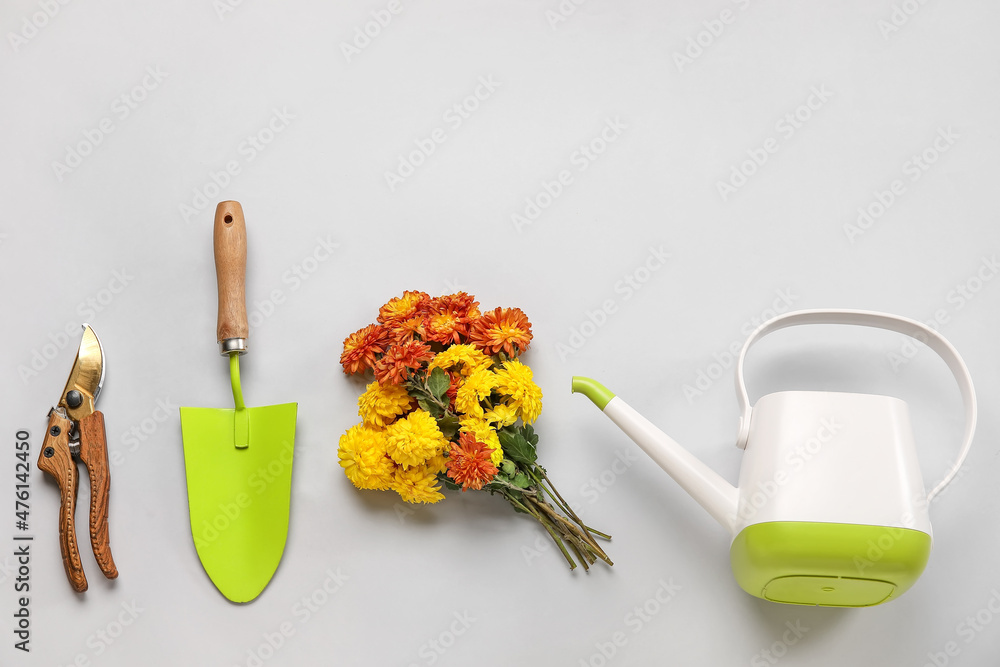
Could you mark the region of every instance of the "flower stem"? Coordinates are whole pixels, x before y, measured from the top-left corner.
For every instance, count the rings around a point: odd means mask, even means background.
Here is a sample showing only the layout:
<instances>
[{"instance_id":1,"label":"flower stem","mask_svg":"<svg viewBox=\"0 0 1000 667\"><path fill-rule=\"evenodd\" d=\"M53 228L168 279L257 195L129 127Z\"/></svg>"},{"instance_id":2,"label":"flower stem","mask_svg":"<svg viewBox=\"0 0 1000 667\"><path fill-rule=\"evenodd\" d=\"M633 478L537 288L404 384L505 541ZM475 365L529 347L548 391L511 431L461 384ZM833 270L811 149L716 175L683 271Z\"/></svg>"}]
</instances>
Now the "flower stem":
<instances>
[{"instance_id":1,"label":"flower stem","mask_svg":"<svg viewBox=\"0 0 1000 667\"><path fill-rule=\"evenodd\" d=\"M562 528L565 535L571 538L571 544L573 540L582 544L587 554L593 557L592 562L598 558L612 566L613 563L603 550L586 530L581 530L578 526L572 523L566 518L556 513L554 509L543 500L534 499L539 509L548 515L551 520Z\"/></svg>"},{"instance_id":2,"label":"flower stem","mask_svg":"<svg viewBox=\"0 0 1000 667\"><path fill-rule=\"evenodd\" d=\"M598 558L609 565L614 564L586 529L563 516L545 499L543 492L539 490L532 492L521 490L521 500L509 497L507 492L503 493L512 504L535 517L547 530L571 565L571 569L575 568L575 563L566 548L567 544L576 555L584 569L589 571L589 565L595 563Z\"/></svg>"},{"instance_id":3,"label":"flower stem","mask_svg":"<svg viewBox=\"0 0 1000 667\"><path fill-rule=\"evenodd\" d=\"M612 540L611 536L591 527L584 524L583 526L588 532L598 536L606 540Z\"/></svg>"},{"instance_id":4,"label":"flower stem","mask_svg":"<svg viewBox=\"0 0 1000 667\"><path fill-rule=\"evenodd\" d=\"M580 532L580 538L587 543L595 555L609 564L613 564L601 547L597 543L592 533L596 534L605 539L611 540L610 535L592 529L583 522L560 494L542 467L537 466L529 473L538 484L540 489L548 494L555 504L569 517L575 522L576 526L571 525L564 517L552 512L559 520L565 522L574 532Z\"/></svg>"},{"instance_id":5,"label":"flower stem","mask_svg":"<svg viewBox=\"0 0 1000 667\"><path fill-rule=\"evenodd\" d=\"M545 518L534 508L530 507L531 503L527 505L520 502L508 493L504 492L503 495L512 505L531 515L543 525L566 559L569 565L571 570L576 569L576 564L572 557L567 550L562 540L556 533L549 521Z\"/></svg>"}]
</instances>

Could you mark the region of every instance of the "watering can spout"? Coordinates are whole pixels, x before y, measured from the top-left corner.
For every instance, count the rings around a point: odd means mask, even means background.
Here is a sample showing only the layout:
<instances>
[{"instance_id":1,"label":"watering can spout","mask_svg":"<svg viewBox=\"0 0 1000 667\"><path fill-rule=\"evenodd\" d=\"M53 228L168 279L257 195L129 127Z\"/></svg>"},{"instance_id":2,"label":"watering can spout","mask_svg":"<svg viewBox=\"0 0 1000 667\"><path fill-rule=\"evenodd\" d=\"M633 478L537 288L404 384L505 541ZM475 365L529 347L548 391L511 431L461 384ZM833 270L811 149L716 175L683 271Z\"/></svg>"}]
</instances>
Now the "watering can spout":
<instances>
[{"instance_id":1,"label":"watering can spout","mask_svg":"<svg viewBox=\"0 0 1000 667\"><path fill-rule=\"evenodd\" d=\"M722 525L733 532L738 507L738 491L734 486L664 433L599 382L590 378L575 376L572 380L572 392L584 394L636 443L686 491Z\"/></svg>"}]
</instances>

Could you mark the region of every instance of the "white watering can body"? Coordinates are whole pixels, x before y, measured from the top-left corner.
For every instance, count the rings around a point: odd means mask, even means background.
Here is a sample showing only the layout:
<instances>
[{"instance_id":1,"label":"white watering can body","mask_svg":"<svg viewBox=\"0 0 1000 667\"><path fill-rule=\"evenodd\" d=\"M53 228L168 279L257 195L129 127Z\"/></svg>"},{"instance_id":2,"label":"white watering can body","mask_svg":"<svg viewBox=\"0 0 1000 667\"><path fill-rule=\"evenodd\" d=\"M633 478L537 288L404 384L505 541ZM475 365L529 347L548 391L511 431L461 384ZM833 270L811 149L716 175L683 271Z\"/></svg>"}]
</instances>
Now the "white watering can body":
<instances>
[{"instance_id":1,"label":"white watering can body","mask_svg":"<svg viewBox=\"0 0 1000 667\"><path fill-rule=\"evenodd\" d=\"M970 447L976 420L975 392L963 360L944 338L918 321L867 311L827 310L789 313L763 324L747 340L736 367L737 391L743 409L737 443L746 450L736 488L600 384L587 378L574 378L573 390L586 395L732 534L731 563L738 583L750 594L777 602L831 606L869 606L896 598L916 582L929 557L932 536L927 502L955 476ZM929 495L925 493L907 407L904 401L887 396L841 392L785 391L763 396L751 409L743 380L743 364L748 348L763 335L787 326L824 323L851 324L889 329L919 338L942 356L956 376L966 405L965 439L957 463Z\"/></svg>"},{"instance_id":2,"label":"white watering can body","mask_svg":"<svg viewBox=\"0 0 1000 667\"><path fill-rule=\"evenodd\" d=\"M915 528L931 535L926 498L906 402L887 396L850 393L789 391L765 395L755 404L749 442L740 471L739 498L732 531L734 536L751 524L773 521L797 521L832 522Z\"/></svg>"}]
</instances>

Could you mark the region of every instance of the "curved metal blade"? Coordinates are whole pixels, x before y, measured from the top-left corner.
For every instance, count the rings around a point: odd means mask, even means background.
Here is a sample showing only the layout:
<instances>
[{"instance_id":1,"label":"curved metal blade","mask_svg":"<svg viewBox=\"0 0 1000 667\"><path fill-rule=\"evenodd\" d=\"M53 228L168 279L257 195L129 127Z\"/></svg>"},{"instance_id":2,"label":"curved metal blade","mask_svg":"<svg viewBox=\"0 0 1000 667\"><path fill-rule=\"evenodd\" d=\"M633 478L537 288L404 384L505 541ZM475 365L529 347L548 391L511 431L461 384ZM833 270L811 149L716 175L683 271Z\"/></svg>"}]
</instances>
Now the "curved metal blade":
<instances>
[{"instance_id":1,"label":"curved metal blade","mask_svg":"<svg viewBox=\"0 0 1000 667\"><path fill-rule=\"evenodd\" d=\"M58 406L64 408L71 419L78 421L95 410L94 406L102 388L105 376L104 355L100 340L89 324L84 324L84 334L69 377L58 402ZM74 390L81 394L83 400L73 407L67 399L67 395Z\"/></svg>"}]
</instances>

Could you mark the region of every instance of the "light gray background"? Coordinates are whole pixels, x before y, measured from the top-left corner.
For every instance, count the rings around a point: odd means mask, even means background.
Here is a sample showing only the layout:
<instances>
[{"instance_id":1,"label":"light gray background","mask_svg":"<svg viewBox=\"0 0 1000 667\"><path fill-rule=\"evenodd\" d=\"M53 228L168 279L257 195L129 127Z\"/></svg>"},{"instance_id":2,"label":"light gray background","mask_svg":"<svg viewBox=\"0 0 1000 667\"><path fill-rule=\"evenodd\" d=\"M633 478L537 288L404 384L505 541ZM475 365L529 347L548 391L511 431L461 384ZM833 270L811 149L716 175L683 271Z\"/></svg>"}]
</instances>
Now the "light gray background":
<instances>
[{"instance_id":1,"label":"light gray background","mask_svg":"<svg viewBox=\"0 0 1000 667\"><path fill-rule=\"evenodd\" d=\"M2 664L247 665L284 622L294 631L262 664L430 665L603 665L598 646L622 631L627 641L606 664L754 665L797 622L809 631L781 657L781 665L923 665L955 641L949 665L993 665L1000 650L997 556L997 339L1000 284L990 263L1000 249L997 202L999 8L990 2L848 2L822 8L773 2L563 1L567 20L555 21L558 1L401 1L399 14L350 59L342 49L388 2L72 2L12 0L0 7L0 124L2 128L0 250L4 319L2 396L4 541L13 535L13 437L20 427L32 430L33 460L77 346L79 322L93 323L107 352L106 413L113 467L111 537L121 579L103 582L79 529L91 591L76 597L65 580L56 542L57 492L37 471L32 477L32 654L13 651L11 547L3 547ZM780 606L749 597L731 579L725 533L583 398L568 394L571 374L597 376L732 480L737 477L736 408L727 353L781 297L797 308L848 307L887 310L938 324L966 357L984 409L964 474L932 508L936 544L926 573L910 592L887 606L851 611ZM471 291L485 307L519 305L534 322L535 341L526 357L545 393L540 455L564 493L594 525L613 533L614 568L570 573L539 527L486 494L452 494L441 504L401 514L394 495L355 492L337 465L337 436L353 423L360 384L344 377L338 365L341 341L401 290ZM290 533L282 565L262 597L248 606L232 606L217 593L201 569L190 537L177 405L227 406L226 363L216 352L212 212L218 199L241 200L248 218L252 353L242 363L248 404L300 403ZM779 388L832 387L892 393L910 401L928 485L938 480L957 448L962 412L946 368L927 349L893 369L900 336L830 327L779 333L755 351L748 368L753 397ZM438 127L447 139L404 182L391 190L384 175ZM771 137L778 149L725 201L717 186ZM573 180L530 226L511 222L563 169ZM897 179L900 195L853 243L845 229ZM608 119L626 127L584 171L576 151L599 136ZM475 92L481 77L499 84L457 128L445 113ZM671 581L682 588L638 629L628 616ZM113 130L68 173L56 167L108 118ZM252 160L241 144L267 128L276 110L293 117ZM192 215L182 212L231 160L240 171ZM348 580L306 619L298 607L339 570ZM97 640L132 603L142 611L108 646ZM937 160L914 181L906 163L926 150ZM666 264L645 272L651 247L671 254ZM474 619L461 636L448 637L456 613ZM950 131L948 151L934 156L934 138ZM784 117L808 118L788 137ZM624 287L625 275L645 280L638 292ZM441 655L426 647L436 639L452 645ZM966 617L993 621L970 633Z\"/></svg>"}]
</instances>

